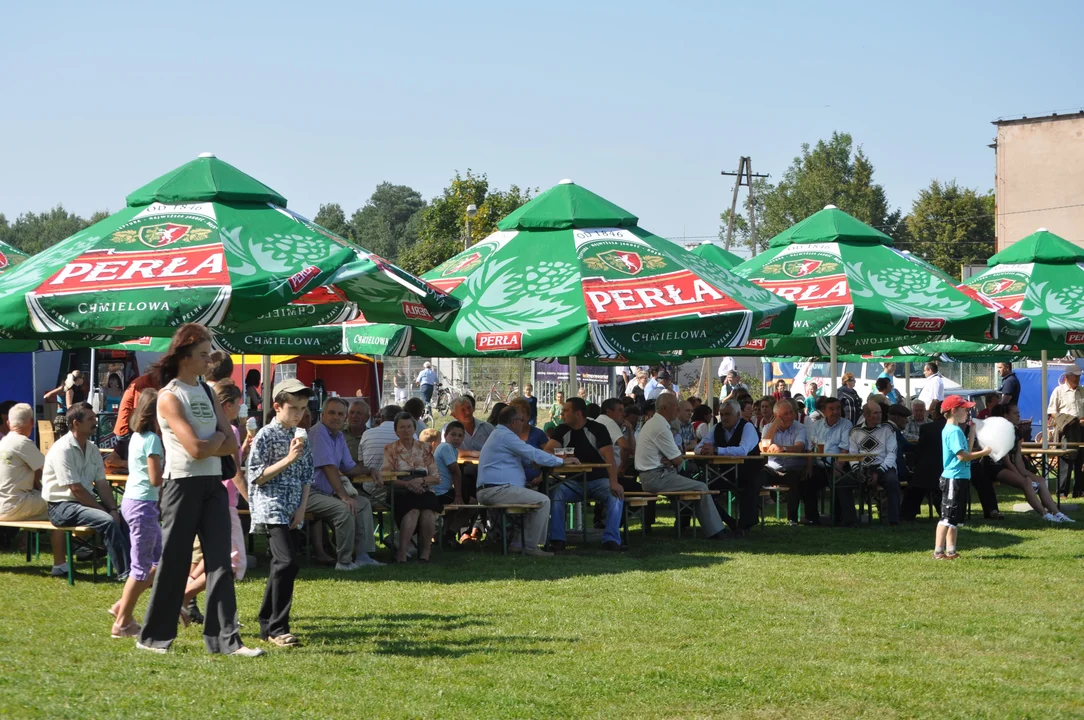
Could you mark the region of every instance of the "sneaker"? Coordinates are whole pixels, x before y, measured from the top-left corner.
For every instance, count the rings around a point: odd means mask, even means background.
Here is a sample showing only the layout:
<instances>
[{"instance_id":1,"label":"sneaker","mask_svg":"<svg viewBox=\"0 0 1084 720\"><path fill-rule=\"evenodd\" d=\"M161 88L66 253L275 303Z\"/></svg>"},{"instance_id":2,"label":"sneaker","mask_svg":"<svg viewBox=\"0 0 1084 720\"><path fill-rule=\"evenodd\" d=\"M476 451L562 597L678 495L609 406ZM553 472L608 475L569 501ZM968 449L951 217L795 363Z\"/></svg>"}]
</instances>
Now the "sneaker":
<instances>
[{"instance_id":1,"label":"sneaker","mask_svg":"<svg viewBox=\"0 0 1084 720\"><path fill-rule=\"evenodd\" d=\"M196 599L194 598L187 604L186 609L190 619L194 623L200 625L204 624L204 617L199 608Z\"/></svg>"},{"instance_id":2,"label":"sneaker","mask_svg":"<svg viewBox=\"0 0 1084 720\"><path fill-rule=\"evenodd\" d=\"M513 542L508 545L509 552L513 552L518 553L522 551L524 546L519 542Z\"/></svg>"},{"instance_id":3,"label":"sneaker","mask_svg":"<svg viewBox=\"0 0 1084 720\"><path fill-rule=\"evenodd\" d=\"M151 652L157 654L165 654L168 652L166 648L162 648L147 646L138 641L137 640L135 647L140 650Z\"/></svg>"},{"instance_id":4,"label":"sneaker","mask_svg":"<svg viewBox=\"0 0 1084 720\"><path fill-rule=\"evenodd\" d=\"M355 561L354 565L357 567L382 567L386 565L370 556L366 556Z\"/></svg>"},{"instance_id":5,"label":"sneaker","mask_svg":"<svg viewBox=\"0 0 1084 720\"><path fill-rule=\"evenodd\" d=\"M1062 512L1058 512L1055 516L1059 522L1066 523L1075 523L1076 521Z\"/></svg>"},{"instance_id":6,"label":"sneaker","mask_svg":"<svg viewBox=\"0 0 1084 720\"><path fill-rule=\"evenodd\" d=\"M68 563L66 562L60 565L54 565L51 570L51 576L56 577L67 576L69 569Z\"/></svg>"},{"instance_id":7,"label":"sneaker","mask_svg":"<svg viewBox=\"0 0 1084 720\"><path fill-rule=\"evenodd\" d=\"M602 544L602 549L609 552L626 552L630 549L627 545L623 545L617 542L611 541L607 541Z\"/></svg>"},{"instance_id":8,"label":"sneaker","mask_svg":"<svg viewBox=\"0 0 1084 720\"><path fill-rule=\"evenodd\" d=\"M335 571L352 571L357 569L361 566L353 562L348 564L338 563L335 564Z\"/></svg>"},{"instance_id":9,"label":"sneaker","mask_svg":"<svg viewBox=\"0 0 1084 720\"><path fill-rule=\"evenodd\" d=\"M550 550L554 553L560 553L565 551L566 547L566 541L562 540L553 540L550 544Z\"/></svg>"},{"instance_id":10,"label":"sneaker","mask_svg":"<svg viewBox=\"0 0 1084 720\"><path fill-rule=\"evenodd\" d=\"M230 653L226 654L230 656L237 656L251 658L259 657L265 654L264 650L260 648L251 648L243 645L241 648Z\"/></svg>"},{"instance_id":11,"label":"sneaker","mask_svg":"<svg viewBox=\"0 0 1084 720\"><path fill-rule=\"evenodd\" d=\"M525 555L533 557L553 557L554 553L543 550L539 548L527 548L524 552Z\"/></svg>"},{"instance_id":12,"label":"sneaker","mask_svg":"<svg viewBox=\"0 0 1084 720\"><path fill-rule=\"evenodd\" d=\"M1054 523L1058 523L1062 521L1056 516L1048 512L1044 514L1043 519L1049 522Z\"/></svg>"}]
</instances>

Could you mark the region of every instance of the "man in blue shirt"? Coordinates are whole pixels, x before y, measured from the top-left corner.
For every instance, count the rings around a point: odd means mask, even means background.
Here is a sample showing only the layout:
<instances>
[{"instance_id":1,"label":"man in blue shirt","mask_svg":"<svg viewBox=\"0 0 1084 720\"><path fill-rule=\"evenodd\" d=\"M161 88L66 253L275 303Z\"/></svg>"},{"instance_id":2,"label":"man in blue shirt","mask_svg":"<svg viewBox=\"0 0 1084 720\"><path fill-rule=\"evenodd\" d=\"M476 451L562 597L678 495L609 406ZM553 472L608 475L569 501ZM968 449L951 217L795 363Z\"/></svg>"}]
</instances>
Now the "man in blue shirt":
<instances>
[{"instance_id":1,"label":"man in blue shirt","mask_svg":"<svg viewBox=\"0 0 1084 720\"><path fill-rule=\"evenodd\" d=\"M573 457L560 458L529 445L518 437L526 421L515 407L510 406L503 409L498 417L499 424L486 441L479 456L477 498L481 505L490 505L539 503L541 507L528 513L525 519L524 538L524 554L538 557L550 557L554 554L540 549L546 540L550 510L550 500L546 495L528 488L522 461L526 459L545 467L554 467L564 464L578 464L579 460Z\"/></svg>"},{"instance_id":2,"label":"man in blue shirt","mask_svg":"<svg viewBox=\"0 0 1084 720\"><path fill-rule=\"evenodd\" d=\"M309 435L314 465L313 482L307 502L306 511L311 513L319 520L326 520L334 526L337 548L336 570L349 571L362 567L383 565L369 556L375 549L372 507L368 498L360 496L349 479L363 475L365 468L353 460L343 431L348 411L347 401L340 397L328 397L323 404L321 422L311 428ZM321 537L320 542L313 545L319 553L324 553Z\"/></svg>"},{"instance_id":3,"label":"man in blue shirt","mask_svg":"<svg viewBox=\"0 0 1084 720\"><path fill-rule=\"evenodd\" d=\"M432 369L431 362L426 361L416 380L416 384L420 386L421 391L427 407L431 404L434 388L439 379L438 373Z\"/></svg>"},{"instance_id":4,"label":"man in blue shirt","mask_svg":"<svg viewBox=\"0 0 1084 720\"><path fill-rule=\"evenodd\" d=\"M1021 386L1018 378L1013 369L1012 363L1003 362L998 364L999 375L1003 378L997 391L1002 395L1002 401L1009 404L1018 405L1021 393Z\"/></svg>"}]
</instances>

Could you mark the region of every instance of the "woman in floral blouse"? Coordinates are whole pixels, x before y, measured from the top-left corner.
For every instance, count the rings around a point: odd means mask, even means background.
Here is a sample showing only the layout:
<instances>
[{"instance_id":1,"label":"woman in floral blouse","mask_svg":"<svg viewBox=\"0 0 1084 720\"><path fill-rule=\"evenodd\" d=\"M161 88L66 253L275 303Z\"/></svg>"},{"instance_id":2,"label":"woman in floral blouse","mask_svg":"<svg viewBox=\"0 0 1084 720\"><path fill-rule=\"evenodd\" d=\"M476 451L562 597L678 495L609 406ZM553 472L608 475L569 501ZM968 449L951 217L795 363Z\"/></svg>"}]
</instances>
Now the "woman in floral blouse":
<instances>
[{"instance_id":1,"label":"woman in floral blouse","mask_svg":"<svg viewBox=\"0 0 1084 720\"><path fill-rule=\"evenodd\" d=\"M429 562L437 515L441 512L440 502L429 488L440 483L436 463L428 444L416 440L414 418L408 413L402 412L395 416L395 430L398 441L385 446L382 472L407 472L413 475L396 478L394 482L395 504L395 519L400 531L400 540L395 562L406 563L410 539L417 529L419 536L419 561Z\"/></svg>"}]
</instances>

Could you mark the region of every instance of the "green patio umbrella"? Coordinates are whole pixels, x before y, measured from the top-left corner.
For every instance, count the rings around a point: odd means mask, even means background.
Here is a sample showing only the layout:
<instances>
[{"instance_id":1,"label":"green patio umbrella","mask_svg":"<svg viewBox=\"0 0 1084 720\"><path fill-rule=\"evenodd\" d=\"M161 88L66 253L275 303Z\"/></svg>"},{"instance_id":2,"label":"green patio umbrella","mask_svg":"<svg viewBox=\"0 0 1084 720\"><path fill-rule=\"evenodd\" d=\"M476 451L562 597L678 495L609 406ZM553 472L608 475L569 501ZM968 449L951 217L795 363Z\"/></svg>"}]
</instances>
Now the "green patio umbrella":
<instances>
[{"instance_id":1,"label":"green patio umbrella","mask_svg":"<svg viewBox=\"0 0 1084 720\"><path fill-rule=\"evenodd\" d=\"M458 303L414 277L287 209L285 198L267 186L207 153L129 194L126 208L24 262L19 272L0 279L0 331L8 338L32 337L30 333L84 332L166 336L182 323L192 321L230 332L291 328L348 320L363 310L371 319L446 328Z\"/></svg>"},{"instance_id":2,"label":"green patio umbrella","mask_svg":"<svg viewBox=\"0 0 1084 720\"><path fill-rule=\"evenodd\" d=\"M794 330L788 337L765 340L751 350L773 356L837 356L841 354L867 354L872 351L952 337L981 341L1008 335L1013 342L1024 334L1027 324L998 323L997 312L973 293L960 291L949 278L923 261L893 247L892 238L830 205L770 240L770 249L736 267L734 272L798 304Z\"/></svg>"},{"instance_id":3,"label":"green patio umbrella","mask_svg":"<svg viewBox=\"0 0 1084 720\"><path fill-rule=\"evenodd\" d=\"M562 181L504 218L494 234L423 275L423 279L461 301L461 309L450 329L444 332L417 328L405 339L397 327L372 327L347 339L349 351L385 355L390 344L399 351L434 356L494 356L532 358L593 356L607 358L692 347L708 350L742 346L762 332L786 333L793 323L794 305L741 279L711 261L688 252L673 243L639 228L636 216L571 181ZM371 342L354 342L358 336Z\"/></svg>"},{"instance_id":4,"label":"green patio umbrella","mask_svg":"<svg viewBox=\"0 0 1084 720\"><path fill-rule=\"evenodd\" d=\"M706 241L689 250L691 253L715 263L720 266L728 270L731 270L742 263L744 259L720 247L712 241Z\"/></svg>"},{"instance_id":5,"label":"green patio umbrella","mask_svg":"<svg viewBox=\"0 0 1084 720\"><path fill-rule=\"evenodd\" d=\"M26 254L14 247L3 242L0 242L0 275L7 274L14 268L29 258Z\"/></svg>"}]
</instances>

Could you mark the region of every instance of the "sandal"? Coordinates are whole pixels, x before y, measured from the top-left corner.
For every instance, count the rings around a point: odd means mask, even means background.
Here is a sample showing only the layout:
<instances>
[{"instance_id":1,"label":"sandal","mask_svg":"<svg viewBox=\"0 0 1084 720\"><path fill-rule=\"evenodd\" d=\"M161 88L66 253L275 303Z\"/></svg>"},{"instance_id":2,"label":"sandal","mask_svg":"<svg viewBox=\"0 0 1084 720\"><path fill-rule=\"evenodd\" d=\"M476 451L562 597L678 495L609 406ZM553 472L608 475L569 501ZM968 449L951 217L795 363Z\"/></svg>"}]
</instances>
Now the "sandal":
<instances>
[{"instance_id":1,"label":"sandal","mask_svg":"<svg viewBox=\"0 0 1084 720\"><path fill-rule=\"evenodd\" d=\"M141 631L141 627L137 622L133 621L128 624L127 626L121 627L114 623L111 630L111 637L115 638L138 637Z\"/></svg>"},{"instance_id":2,"label":"sandal","mask_svg":"<svg viewBox=\"0 0 1084 720\"><path fill-rule=\"evenodd\" d=\"M286 633L278 636L264 638L265 641L280 647L298 647L300 644L299 640L295 636L290 633Z\"/></svg>"}]
</instances>

